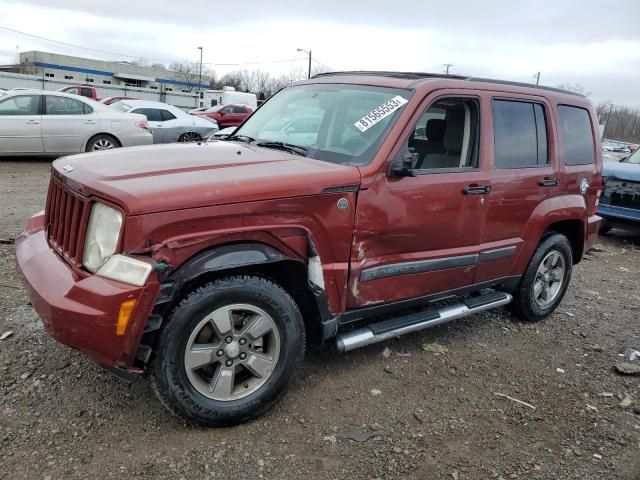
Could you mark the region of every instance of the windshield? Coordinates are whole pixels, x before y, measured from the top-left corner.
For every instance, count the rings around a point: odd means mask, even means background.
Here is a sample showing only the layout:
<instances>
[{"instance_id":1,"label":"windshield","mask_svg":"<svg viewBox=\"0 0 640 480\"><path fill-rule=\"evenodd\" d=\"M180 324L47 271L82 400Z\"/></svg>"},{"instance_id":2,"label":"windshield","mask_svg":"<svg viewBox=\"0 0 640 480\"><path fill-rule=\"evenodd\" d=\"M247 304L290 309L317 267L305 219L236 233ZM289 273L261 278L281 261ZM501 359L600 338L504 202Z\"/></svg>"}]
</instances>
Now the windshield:
<instances>
[{"instance_id":1,"label":"windshield","mask_svg":"<svg viewBox=\"0 0 640 480\"><path fill-rule=\"evenodd\" d=\"M637 148L625 161L625 163L640 164L640 148Z\"/></svg>"},{"instance_id":2,"label":"windshield","mask_svg":"<svg viewBox=\"0 0 640 480\"><path fill-rule=\"evenodd\" d=\"M288 87L275 95L242 124L231 138L240 137L257 143L280 142L289 146L299 147L298 152L315 159L344 164L365 165L371 162L376 152L411 96L413 91L368 86L335 84L316 84Z\"/></svg>"}]
</instances>

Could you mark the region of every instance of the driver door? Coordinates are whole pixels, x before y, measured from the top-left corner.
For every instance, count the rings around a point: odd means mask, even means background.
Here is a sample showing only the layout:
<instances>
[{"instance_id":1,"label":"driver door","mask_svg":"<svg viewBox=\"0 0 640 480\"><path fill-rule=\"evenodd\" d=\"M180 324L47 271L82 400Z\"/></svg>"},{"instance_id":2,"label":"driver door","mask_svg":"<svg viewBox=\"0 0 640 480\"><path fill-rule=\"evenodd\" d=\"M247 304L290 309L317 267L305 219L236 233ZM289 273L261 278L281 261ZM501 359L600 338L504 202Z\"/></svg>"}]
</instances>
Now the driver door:
<instances>
[{"instance_id":1,"label":"driver door","mask_svg":"<svg viewBox=\"0 0 640 480\"><path fill-rule=\"evenodd\" d=\"M469 286L473 281L486 215L485 197L490 190L489 178L480 131L481 101L467 90L463 92L450 91L428 96L405 129L400 147L393 156L394 161L408 155L413 159L416 176L393 177L387 169L379 172L372 185L359 193L347 301L347 309L420 297Z\"/></svg>"}]
</instances>

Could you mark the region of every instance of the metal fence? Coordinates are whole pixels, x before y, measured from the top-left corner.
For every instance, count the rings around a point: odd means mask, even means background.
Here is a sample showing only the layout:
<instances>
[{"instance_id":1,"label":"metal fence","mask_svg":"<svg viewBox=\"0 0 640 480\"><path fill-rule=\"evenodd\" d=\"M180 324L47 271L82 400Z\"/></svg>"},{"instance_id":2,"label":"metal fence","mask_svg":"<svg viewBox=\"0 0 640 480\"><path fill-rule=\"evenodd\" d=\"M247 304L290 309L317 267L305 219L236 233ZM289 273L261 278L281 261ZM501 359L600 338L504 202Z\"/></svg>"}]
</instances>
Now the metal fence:
<instances>
[{"instance_id":1,"label":"metal fence","mask_svg":"<svg viewBox=\"0 0 640 480\"><path fill-rule=\"evenodd\" d=\"M95 87L100 98L115 96L129 96L144 100L161 101L185 109L195 108L198 104L198 97L197 93L188 93L167 91L165 85L161 86L162 90L118 85L94 84L88 83L87 86ZM78 83L69 80L53 79L37 75L32 75L4 72L0 72L0 88L10 89L17 88L29 88L43 90L54 91L66 86L73 85L78 85Z\"/></svg>"}]
</instances>

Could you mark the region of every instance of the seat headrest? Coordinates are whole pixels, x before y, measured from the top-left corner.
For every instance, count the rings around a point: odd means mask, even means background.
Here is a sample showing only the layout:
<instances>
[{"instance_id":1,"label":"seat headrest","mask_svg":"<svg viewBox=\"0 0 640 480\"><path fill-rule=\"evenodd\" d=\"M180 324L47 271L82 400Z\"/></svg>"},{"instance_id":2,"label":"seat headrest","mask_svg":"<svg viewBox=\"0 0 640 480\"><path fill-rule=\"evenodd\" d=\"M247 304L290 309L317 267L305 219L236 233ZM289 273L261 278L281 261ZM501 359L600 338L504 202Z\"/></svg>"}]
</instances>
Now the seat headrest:
<instances>
[{"instance_id":1,"label":"seat headrest","mask_svg":"<svg viewBox=\"0 0 640 480\"><path fill-rule=\"evenodd\" d=\"M446 128L447 124L446 120L442 119L429 119L426 124L426 136L429 141L434 142L442 142Z\"/></svg>"},{"instance_id":2,"label":"seat headrest","mask_svg":"<svg viewBox=\"0 0 640 480\"><path fill-rule=\"evenodd\" d=\"M463 109L452 109L447 112L447 127L444 133L443 142L444 148L450 153L458 154L461 153L462 149L465 121L465 114Z\"/></svg>"}]
</instances>

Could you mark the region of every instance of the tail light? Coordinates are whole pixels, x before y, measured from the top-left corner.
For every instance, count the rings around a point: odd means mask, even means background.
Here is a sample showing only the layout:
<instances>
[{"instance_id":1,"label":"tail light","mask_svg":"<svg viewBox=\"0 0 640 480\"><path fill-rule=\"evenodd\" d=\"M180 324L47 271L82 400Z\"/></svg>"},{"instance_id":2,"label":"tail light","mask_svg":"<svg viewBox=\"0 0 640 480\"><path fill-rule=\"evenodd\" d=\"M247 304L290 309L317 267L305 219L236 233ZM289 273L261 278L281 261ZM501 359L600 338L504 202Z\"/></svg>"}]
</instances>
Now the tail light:
<instances>
[{"instance_id":1,"label":"tail light","mask_svg":"<svg viewBox=\"0 0 640 480\"><path fill-rule=\"evenodd\" d=\"M141 121L135 122L135 125L140 128L147 130L150 128L148 123L145 119L144 121Z\"/></svg>"}]
</instances>

